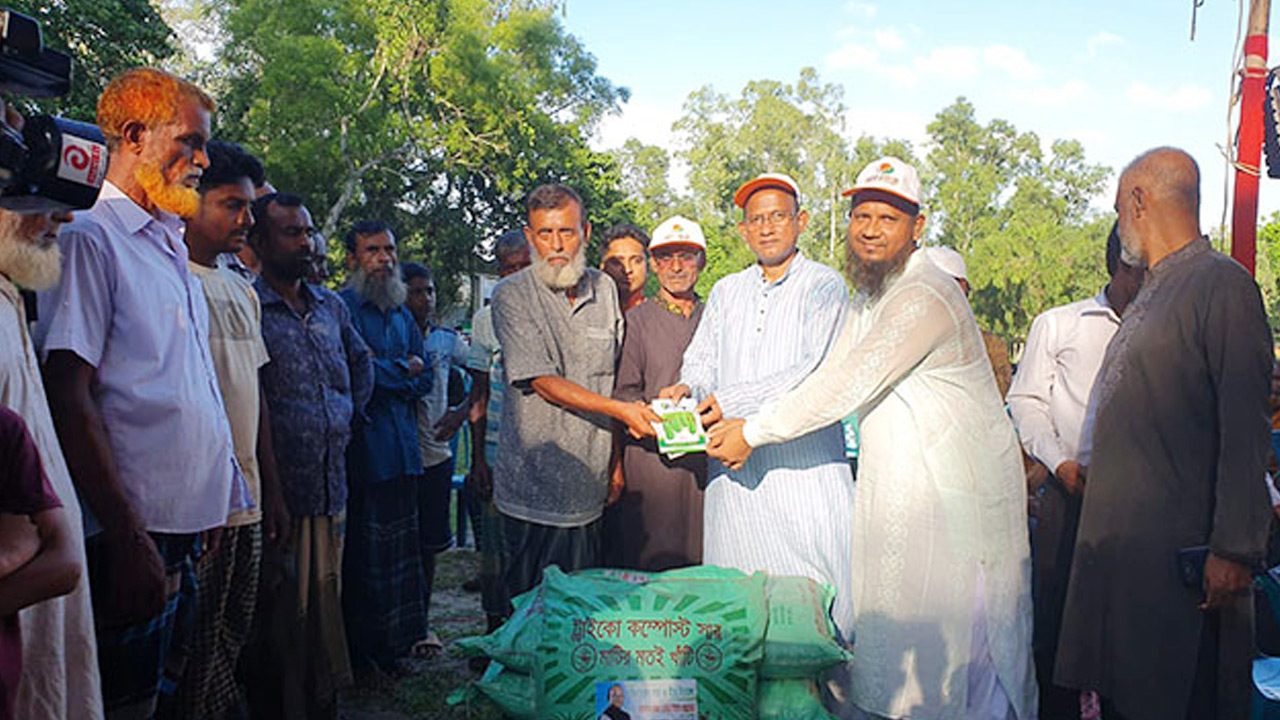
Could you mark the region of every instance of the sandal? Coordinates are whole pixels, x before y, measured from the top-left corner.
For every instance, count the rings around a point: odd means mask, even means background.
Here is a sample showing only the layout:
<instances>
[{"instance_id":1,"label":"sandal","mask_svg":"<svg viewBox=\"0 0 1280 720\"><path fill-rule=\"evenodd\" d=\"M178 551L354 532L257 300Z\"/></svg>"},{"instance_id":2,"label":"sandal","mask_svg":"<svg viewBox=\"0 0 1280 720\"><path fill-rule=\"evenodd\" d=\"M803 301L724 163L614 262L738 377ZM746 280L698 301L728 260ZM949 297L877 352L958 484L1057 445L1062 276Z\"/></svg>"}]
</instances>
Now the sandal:
<instances>
[{"instance_id":1,"label":"sandal","mask_svg":"<svg viewBox=\"0 0 1280 720\"><path fill-rule=\"evenodd\" d=\"M411 646L410 653L410 657L423 659L433 657L444 649L444 645L435 632L429 630L425 638L415 643Z\"/></svg>"}]
</instances>

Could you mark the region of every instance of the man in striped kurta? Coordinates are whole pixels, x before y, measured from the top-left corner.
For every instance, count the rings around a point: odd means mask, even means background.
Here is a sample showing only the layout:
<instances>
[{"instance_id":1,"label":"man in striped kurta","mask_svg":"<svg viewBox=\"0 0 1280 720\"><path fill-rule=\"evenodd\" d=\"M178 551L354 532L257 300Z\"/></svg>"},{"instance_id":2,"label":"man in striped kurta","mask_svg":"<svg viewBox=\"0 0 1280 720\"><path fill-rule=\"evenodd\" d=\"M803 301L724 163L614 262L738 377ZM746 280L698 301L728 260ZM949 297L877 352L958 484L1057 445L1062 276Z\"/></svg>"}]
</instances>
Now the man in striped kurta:
<instances>
[{"instance_id":1,"label":"man in striped kurta","mask_svg":"<svg viewBox=\"0 0 1280 720\"><path fill-rule=\"evenodd\" d=\"M718 281L709 295L700 325L684 355L680 384L662 391L665 398L691 395L700 401L699 411L708 426L723 417L742 417L798 385L820 363L844 322L848 300L846 285L837 271L804 257L795 246L807 220L795 182L784 174L765 174L741 186L733 200L744 212L737 229L757 257L757 264ZM790 441L761 450L736 472L710 459L704 505L704 564L782 575L804 575L837 590L833 619L843 634L850 632L853 614L848 591L854 482L845 455L844 436L839 422Z\"/></svg>"}]
</instances>

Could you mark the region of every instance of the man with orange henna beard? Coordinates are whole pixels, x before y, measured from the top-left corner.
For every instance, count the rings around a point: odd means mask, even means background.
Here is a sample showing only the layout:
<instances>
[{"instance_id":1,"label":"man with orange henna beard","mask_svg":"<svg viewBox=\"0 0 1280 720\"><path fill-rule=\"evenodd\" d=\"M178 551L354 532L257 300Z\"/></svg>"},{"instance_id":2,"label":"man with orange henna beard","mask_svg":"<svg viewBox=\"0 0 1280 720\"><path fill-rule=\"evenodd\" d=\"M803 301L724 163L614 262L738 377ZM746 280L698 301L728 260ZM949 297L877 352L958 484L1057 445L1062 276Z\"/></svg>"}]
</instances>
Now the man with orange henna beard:
<instances>
[{"instance_id":1,"label":"man with orange henna beard","mask_svg":"<svg viewBox=\"0 0 1280 720\"><path fill-rule=\"evenodd\" d=\"M70 473L84 507L88 575L94 607L104 705L108 718L165 716L167 695L180 677L188 622L194 614L194 565L203 532L225 525L231 512L249 507L248 489L238 463L209 348L209 312L199 279L189 270L182 220L200 208L196 187L206 166L212 100L196 86L164 71L139 67L114 78L99 100L97 118L112 157L98 203L64 227L57 240L63 255L61 283L40 295L37 343L42 345L51 410Z\"/></svg>"}]
</instances>

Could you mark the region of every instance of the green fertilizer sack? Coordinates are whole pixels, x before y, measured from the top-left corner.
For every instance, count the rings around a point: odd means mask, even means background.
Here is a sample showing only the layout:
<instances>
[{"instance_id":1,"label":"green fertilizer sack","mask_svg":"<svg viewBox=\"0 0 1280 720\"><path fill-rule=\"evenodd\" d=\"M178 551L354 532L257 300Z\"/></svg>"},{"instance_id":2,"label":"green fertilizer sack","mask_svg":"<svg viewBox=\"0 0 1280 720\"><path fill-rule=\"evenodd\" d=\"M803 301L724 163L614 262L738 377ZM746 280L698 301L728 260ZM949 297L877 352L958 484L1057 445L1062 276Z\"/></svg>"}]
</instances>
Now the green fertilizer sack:
<instances>
[{"instance_id":1,"label":"green fertilizer sack","mask_svg":"<svg viewBox=\"0 0 1280 720\"><path fill-rule=\"evenodd\" d=\"M760 678L813 678L836 664L849 660L853 655L839 643L836 629L830 617L830 609L834 600L834 589L808 578L795 576L769 576L766 586L768 621L765 632L763 658L759 671ZM696 578L709 580L742 578L740 571L711 566L698 566L660 573L607 569L585 570L574 575L579 578L610 578L636 583L661 582Z\"/></svg>"},{"instance_id":2,"label":"green fertilizer sack","mask_svg":"<svg viewBox=\"0 0 1280 720\"><path fill-rule=\"evenodd\" d=\"M758 700L758 720L836 720L825 711L817 694L817 690L811 680L790 679L788 680L762 680L759 687Z\"/></svg>"},{"instance_id":3,"label":"green fertilizer sack","mask_svg":"<svg viewBox=\"0 0 1280 720\"><path fill-rule=\"evenodd\" d=\"M520 720L536 720L536 699L537 689L534 680L529 676L512 671L497 662L492 662L482 677L475 683L475 687L503 711L507 716Z\"/></svg>"},{"instance_id":4,"label":"green fertilizer sack","mask_svg":"<svg viewBox=\"0 0 1280 720\"><path fill-rule=\"evenodd\" d=\"M469 713L473 702L481 695L487 698L503 712L504 716L518 720L536 720L536 685L532 677L512 671L495 661L490 663L486 671L481 678L455 691L448 696L447 702L452 708L463 704Z\"/></svg>"},{"instance_id":5,"label":"green fertilizer sack","mask_svg":"<svg viewBox=\"0 0 1280 720\"><path fill-rule=\"evenodd\" d=\"M764 657L759 671L762 678L814 678L821 672L853 656L839 642L834 624L830 618L830 611L834 598L834 591L829 587L804 577L774 576L768 579L767 590L769 618L765 636Z\"/></svg>"},{"instance_id":6,"label":"green fertilizer sack","mask_svg":"<svg viewBox=\"0 0 1280 720\"><path fill-rule=\"evenodd\" d=\"M459 639L456 644L466 656L484 656L497 661L509 669L529 676L534 672L542 627L541 620L541 602L542 588L540 586L519 596L512 601L513 613L505 623L489 635Z\"/></svg>"},{"instance_id":7,"label":"green fertilizer sack","mask_svg":"<svg viewBox=\"0 0 1280 720\"><path fill-rule=\"evenodd\" d=\"M751 720L756 717L757 668L762 658L766 620L765 575L750 575L717 568L698 568L669 572L640 583L622 573L594 572L569 576L552 567L544 573L541 608L542 628L535 679L539 692L537 717L552 720L594 720L610 707L647 720Z\"/></svg>"}]
</instances>

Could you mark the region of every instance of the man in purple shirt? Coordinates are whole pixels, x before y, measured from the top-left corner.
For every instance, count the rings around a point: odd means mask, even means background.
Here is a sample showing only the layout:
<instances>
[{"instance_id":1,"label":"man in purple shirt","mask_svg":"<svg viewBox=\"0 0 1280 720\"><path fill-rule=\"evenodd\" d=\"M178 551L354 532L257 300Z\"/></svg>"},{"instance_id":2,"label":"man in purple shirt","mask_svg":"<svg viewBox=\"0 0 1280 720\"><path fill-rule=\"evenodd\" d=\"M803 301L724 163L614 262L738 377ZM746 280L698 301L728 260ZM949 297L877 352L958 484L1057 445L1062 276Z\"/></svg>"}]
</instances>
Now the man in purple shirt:
<instances>
[{"instance_id":1,"label":"man in purple shirt","mask_svg":"<svg viewBox=\"0 0 1280 720\"><path fill-rule=\"evenodd\" d=\"M214 103L200 88L163 71L139 67L114 79L100 98L97 121L107 139L111 161L98 203L62 229L59 239L64 258L62 282L40 297L40 327L51 408L74 484L86 506L88 572L96 617L104 705L108 715L151 716L160 702L162 673L181 669L171 652L186 642L178 618L191 610L194 594L193 561L200 533L225 524L229 512L247 506L247 489L236 460L208 344L208 311L199 280L188 270L182 218L199 206L195 187L208 163L205 149Z\"/></svg>"}]
</instances>

